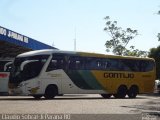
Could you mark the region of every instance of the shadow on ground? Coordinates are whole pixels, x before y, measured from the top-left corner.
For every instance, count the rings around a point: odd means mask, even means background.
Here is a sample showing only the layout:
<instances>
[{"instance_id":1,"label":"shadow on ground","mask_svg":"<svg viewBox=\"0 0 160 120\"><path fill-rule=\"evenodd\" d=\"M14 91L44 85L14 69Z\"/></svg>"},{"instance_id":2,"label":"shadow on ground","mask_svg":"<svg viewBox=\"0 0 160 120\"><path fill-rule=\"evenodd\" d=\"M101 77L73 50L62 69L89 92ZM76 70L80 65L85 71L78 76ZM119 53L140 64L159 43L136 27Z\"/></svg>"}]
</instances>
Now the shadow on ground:
<instances>
[{"instance_id":1,"label":"shadow on ground","mask_svg":"<svg viewBox=\"0 0 160 120\"><path fill-rule=\"evenodd\" d=\"M115 98L112 96L111 98L105 99L104 98L100 96L96 96L82 95L78 95L74 94L76 95L69 95L57 96L53 99L49 99L52 100L99 100L97 99L102 100L112 100L117 99L119 98ZM43 97L40 99L35 99L34 97L30 96L0 96L0 101L8 100L9 101L15 101L13 100L17 101L24 100L28 101L29 100L33 101L48 100ZM131 100L138 99L148 99L143 96L138 96L135 98ZM122 99L131 99L126 96L126 97Z\"/></svg>"}]
</instances>

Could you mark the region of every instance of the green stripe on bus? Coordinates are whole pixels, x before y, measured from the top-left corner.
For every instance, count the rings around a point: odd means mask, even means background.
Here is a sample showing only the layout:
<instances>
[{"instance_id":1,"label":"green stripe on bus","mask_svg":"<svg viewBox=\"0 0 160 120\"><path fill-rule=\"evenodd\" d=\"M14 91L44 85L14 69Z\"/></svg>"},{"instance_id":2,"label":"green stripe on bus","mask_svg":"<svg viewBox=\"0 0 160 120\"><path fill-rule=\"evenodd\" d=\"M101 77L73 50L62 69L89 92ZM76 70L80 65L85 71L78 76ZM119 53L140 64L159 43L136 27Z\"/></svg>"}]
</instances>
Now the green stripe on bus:
<instances>
[{"instance_id":1,"label":"green stripe on bus","mask_svg":"<svg viewBox=\"0 0 160 120\"><path fill-rule=\"evenodd\" d=\"M94 89L92 87L88 85L81 75L79 73L77 70L70 70L66 72L69 77L76 86L82 89Z\"/></svg>"},{"instance_id":2,"label":"green stripe on bus","mask_svg":"<svg viewBox=\"0 0 160 120\"><path fill-rule=\"evenodd\" d=\"M68 70L70 71L66 72L69 77L76 86L82 89L95 90L102 90L102 88L103 88L93 75L90 71L86 70Z\"/></svg>"},{"instance_id":3,"label":"green stripe on bus","mask_svg":"<svg viewBox=\"0 0 160 120\"><path fill-rule=\"evenodd\" d=\"M102 90L102 86L100 84L93 75L90 71L86 70L79 70L79 73L88 85L92 87L93 89L98 90Z\"/></svg>"}]
</instances>

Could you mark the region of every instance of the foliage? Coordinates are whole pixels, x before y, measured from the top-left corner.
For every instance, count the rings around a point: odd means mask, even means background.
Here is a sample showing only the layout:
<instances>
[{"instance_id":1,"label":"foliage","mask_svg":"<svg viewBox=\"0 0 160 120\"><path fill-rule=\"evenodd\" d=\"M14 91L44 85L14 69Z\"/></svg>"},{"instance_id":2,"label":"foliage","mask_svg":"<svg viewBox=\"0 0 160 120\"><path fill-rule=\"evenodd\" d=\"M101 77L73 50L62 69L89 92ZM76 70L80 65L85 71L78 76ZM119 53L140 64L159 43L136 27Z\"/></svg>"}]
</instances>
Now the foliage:
<instances>
[{"instance_id":1,"label":"foliage","mask_svg":"<svg viewBox=\"0 0 160 120\"><path fill-rule=\"evenodd\" d=\"M135 46L131 46L130 48L132 49L126 50L125 50L123 55L126 56L130 56L143 57L147 57L148 56L148 52L146 51L144 51L132 48Z\"/></svg>"},{"instance_id":2,"label":"foliage","mask_svg":"<svg viewBox=\"0 0 160 120\"><path fill-rule=\"evenodd\" d=\"M111 39L106 41L105 45L106 47L106 51L108 52L112 51L114 55L136 56L140 57L141 56L145 56L145 57L147 56L147 52L145 51L141 51L137 49L136 50L134 46L130 46L129 48L131 49L127 49L127 47L128 43L138 35L138 31L137 30L133 30L130 28L126 28L128 29L124 30L120 27L117 26L117 21L111 21L109 16L107 16L105 17L106 23L106 27L105 25L104 31L106 31L109 35L111 38Z\"/></svg>"},{"instance_id":3,"label":"foliage","mask_svg":"<svg viewBox=\"0 0 160 120\"><path fill-rule=\"evenodd\" d=\"M158 41L160 41L160 33L158 33L157 38L158 36Z\"/></svg>"},{"instance_id":4,"label":"foliage","mask_svg":"<svg viewBox=\"0 0 160 120\"><path fill-rule=\"evenodd\" d=\"M157 75L156 75L158 80L159 78L160 80L160 46L156 47L158 48L151 48L149 53L148 57L154 58L156 63L156 71Z\"/></svg>"}]
</instances>

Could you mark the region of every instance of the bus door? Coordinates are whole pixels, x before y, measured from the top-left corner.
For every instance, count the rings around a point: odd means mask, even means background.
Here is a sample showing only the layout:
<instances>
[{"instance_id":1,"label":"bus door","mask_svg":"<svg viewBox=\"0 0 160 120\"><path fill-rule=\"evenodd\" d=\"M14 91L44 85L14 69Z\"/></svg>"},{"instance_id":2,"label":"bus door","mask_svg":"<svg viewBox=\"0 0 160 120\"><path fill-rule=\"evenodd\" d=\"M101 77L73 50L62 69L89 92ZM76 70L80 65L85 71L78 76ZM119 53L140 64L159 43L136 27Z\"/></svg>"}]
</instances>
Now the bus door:
<instances>
[{"instance_id":1,"label":"bus door","mask_svg":"<svg viewBox=\"0 0 160 120\"><path fill-rule=\"evenodd\" d=\"M52 56L52 58L47 69L47 73L48 79L52 79L49 81L53 83L54 85L54 82L57 86L60 94L74 93L77 92L74 85L73 84L73 83L67 74L68 63L67 60L68 62L68 57L64 55L58 54L55 55L54 53Z\"/></svg>"},{"instance_id":2,"label":"bus door","mask_svg":"<svg viewBox=\"0 0 160 120\"><path fill-rule=\"evenodd\" d=\"M78 88L75 83L77 83L78 80L79 82L79 78L80 79L78 75L79 75L78 72L78 68L79 70L78 66L80 61L76 59L78 58L73 56L71 57L67 57L66 55L65 61L66 61L64 66L66 67L64 68L63 69L62 84L62 90L65 95L65 93L68 94L75 94L79 92L78 89Z\"/></svg>"}]
</instances>

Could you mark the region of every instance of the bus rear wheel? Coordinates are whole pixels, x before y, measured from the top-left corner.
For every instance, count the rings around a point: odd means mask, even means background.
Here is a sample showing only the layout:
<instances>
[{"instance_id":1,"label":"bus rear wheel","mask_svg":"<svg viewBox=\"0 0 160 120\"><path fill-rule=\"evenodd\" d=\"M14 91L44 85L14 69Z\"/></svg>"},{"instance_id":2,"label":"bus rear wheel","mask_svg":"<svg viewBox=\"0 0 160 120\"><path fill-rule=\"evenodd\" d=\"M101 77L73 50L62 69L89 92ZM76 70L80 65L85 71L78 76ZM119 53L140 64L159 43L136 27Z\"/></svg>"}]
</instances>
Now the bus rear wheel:
<instances>
[{"instance_id":1,"label":"bus rear wheel","mask_svg":"<svg viewBox=\"0 0 160 120\"><path fill-rule=\"evenodd\" d=\"M127 87L124 85L123 85L119 87L116 94L112 95L116 98L125 98L125 97L127 93Z\"/></svg>"},{"instance_id":2,"label":"bus rear wheel","mask_svg":"<svg viewBox=\"0 0 160 120\"><path fill-rule=\"evenodd\" d=\"M58 90L56 86L54 85L50 85L46 88L44 96L46 99L52 99L58 94Z\"/></svg>"},{"instance_id":3,"label":"bus rear wheel","mask_svg":"<svg viewBox=\"0 0 160 120\"><path fill-rule=\"evenodd\" d=\"M128 92L129 99L130 98L136 98L137 95L139 91L137 86L131 86Z\"/></svg>"},{"instance_id":4,"label":"bus rear wheel","mask_svg":"<svg viewBox=\"0 0 160 120\"><path fill-rule=\"evenodd\" d=\"M101 94L102 97L106 99L111 97L111 94Z\"/></svg>"}]
</instances>

